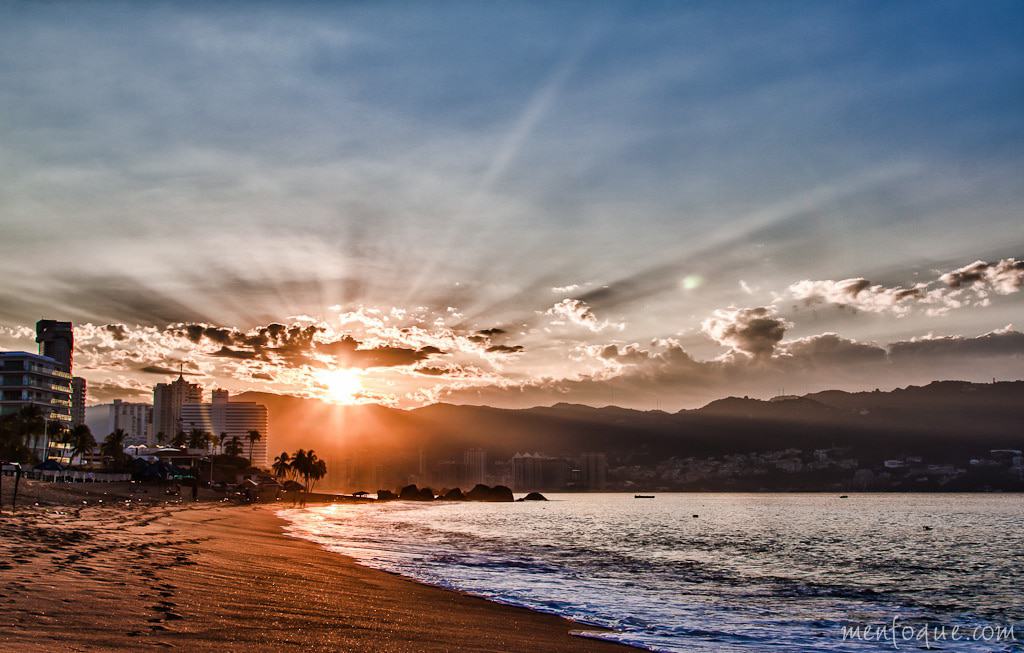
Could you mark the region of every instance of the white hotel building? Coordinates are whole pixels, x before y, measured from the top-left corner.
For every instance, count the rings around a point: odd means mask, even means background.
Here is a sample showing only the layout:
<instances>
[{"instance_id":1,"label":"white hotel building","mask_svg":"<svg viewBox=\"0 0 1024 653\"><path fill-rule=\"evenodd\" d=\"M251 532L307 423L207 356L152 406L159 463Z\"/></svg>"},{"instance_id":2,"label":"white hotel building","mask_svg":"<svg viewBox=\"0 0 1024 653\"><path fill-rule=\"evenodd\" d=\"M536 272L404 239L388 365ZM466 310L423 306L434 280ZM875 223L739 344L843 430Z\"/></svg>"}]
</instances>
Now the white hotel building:
<instances>
[{"instance_id":1,"label":"white hotel building","mask_svg":"<svg viewBox=\"0 0 1024 653\"><path fill-rule=\"evenodd\" d=\"M268 426L268 412L265 406L252 402L243 402L229 401L228 390L214 390L212 394L212 403L186 403L182 405L180 422L184 431L188 432L196 428L218 436L222 433L227 433L227 442L237 436L242 445L244 457L248 458L250 451L249 432L254 430L261 434L261 438L252 447L252 461L254 466L265 468L268 464L267 456L269 435Z\"/></svg>"}]
</instances>

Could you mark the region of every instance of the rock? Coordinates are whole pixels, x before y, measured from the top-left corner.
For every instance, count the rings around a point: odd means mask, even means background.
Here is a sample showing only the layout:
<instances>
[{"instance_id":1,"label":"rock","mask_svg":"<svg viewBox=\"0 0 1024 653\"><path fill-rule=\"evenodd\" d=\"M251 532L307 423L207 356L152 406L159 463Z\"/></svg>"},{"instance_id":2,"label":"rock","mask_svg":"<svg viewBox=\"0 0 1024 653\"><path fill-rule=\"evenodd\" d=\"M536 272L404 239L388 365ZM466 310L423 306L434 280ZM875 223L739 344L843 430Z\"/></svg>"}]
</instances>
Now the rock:
<instances>
[{"instance_id":1,"label":"rock","mask_svg":"<svg viewBox=\"0 0 1024 653\"><path fill-rule=\"evenodd\" d=\"M492 488L492 496L491 501L504 502L512 502L515 500L511 489L505 486L498 485Z\"/></svg>"},{"instance_id":2,"label":"rock","mask_svg":"<svg viewBox=\"0 0 1024 653\"><path fill-rule=\"evenodd\" d=\"M462 501L466 500L466 497L460 488L454 488L445 492L440 498L447 501Z\"/></svg>"},{"instance_id":3,"label":"rock","mask_svg":"<svg viewBox=\"0 0 1024 653\"><path fill-rule=\"evenodd\" d=\"M377 492L377 500L382 501L388 501L398 499L398 495L389 490L383 489L379 489Z\"/></svg>"},{"instance_id":4,"label":"rock","mask_svg":"<svg viewBox=\"0 0 1024 653\"><path fill-rule=\"evenodd\" d=\"M399 493L399 498L402 500L411 500L416 501L421 500L420 491L418 487L414 484L408 485L402 488Z\"/></svg>"},{"instance_id":5,"label":"rock","mask_svg":"<svg viewBox=\"0 0 1024 653\"><path fill-rule=\"evenodd\" d=\"M545 496L538 492L530 492L524 497L519 501L547 501Z\"/></svg>"},{"instance_id":6,"label":"rock","mask_svg":"<svg viewBox=\"0 0 1024 653\"><path fill-rule=\"evenodd\" d=\"M435 499L435 495L432 489L428 487L424 487L419 490L419 500L426 501L432 501Z\"/></svg>"},{"instance_id":7,"label":"rock","mask_svg":"<svg viewBox=\"0 0 1024 653\"><path fill-rule=\"evenodd\" d=\"M496 486L492 488L482 484L477 484L470 492L466 494L466 499L472 501L499 502L513 502L514 498L511 490L504 486Z\"/></svg>"}]
</instances>

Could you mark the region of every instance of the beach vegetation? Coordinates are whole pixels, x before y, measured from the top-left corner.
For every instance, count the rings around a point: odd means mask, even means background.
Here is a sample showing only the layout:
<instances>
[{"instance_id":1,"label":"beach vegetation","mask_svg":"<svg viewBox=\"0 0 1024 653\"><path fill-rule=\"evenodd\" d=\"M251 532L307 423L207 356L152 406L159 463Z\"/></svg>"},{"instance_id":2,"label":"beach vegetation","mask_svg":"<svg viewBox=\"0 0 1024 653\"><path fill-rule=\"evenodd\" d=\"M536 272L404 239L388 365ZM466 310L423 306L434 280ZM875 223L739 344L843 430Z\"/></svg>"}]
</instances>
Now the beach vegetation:
<instances>
[{"instance_id":1,"label":"beach vegetation","mask_svg":"<svg viewBox=\"0 0 1024 653\"><path fill-rule=\"evenodd\" d=\"M127 457L124 451L127 435L123 429L116 429L107 436L100 447L100 453L107 459L109 468L117 470L125 468L127 461Z\"/></svg>"},{"instance_id":2,"label":"beach vegetation","mask_svg":"<svg viewBox=\"0 0 1024 653\"><path fill-rule=\"evenodd\" d=\"M69 462L74 460L75 457L87 458L97 447L97 442L90 429L86 424L77 424L68 432L67 441L71 446L69 453Z\"/></svg>"},{"instance_id":3,"label":"beach vegetation","mask_svg":"<svg viewBox=\"0 0 1024 653\"><path fill-rule=\"evenodd\" d=\"M249 443L249 462L252 466L253 453L253 449L256 442L262 439L260 432L256 430L250 430L246 436Z\"/></svg>"}]
</instances>

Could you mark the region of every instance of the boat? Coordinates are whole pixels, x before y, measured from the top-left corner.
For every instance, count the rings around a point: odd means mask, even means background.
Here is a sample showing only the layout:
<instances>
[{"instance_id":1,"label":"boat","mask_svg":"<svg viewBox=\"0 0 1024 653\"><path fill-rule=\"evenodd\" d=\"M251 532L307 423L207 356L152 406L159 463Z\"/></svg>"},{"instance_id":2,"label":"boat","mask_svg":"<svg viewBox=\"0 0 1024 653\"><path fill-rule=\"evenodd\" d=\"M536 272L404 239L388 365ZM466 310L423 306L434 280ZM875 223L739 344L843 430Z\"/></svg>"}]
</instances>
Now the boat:
<instances>
[{"instance_id":1,"label":"boat","mask_svg":"<svg viewBox=\"0 0 1024 653\"><path fill-rule=\"evenodd\" d=\"M655 498L655 495L647 495L638 494L634 495L635 500L636 499L651 499Z\"/></svg>"}]
</instances>

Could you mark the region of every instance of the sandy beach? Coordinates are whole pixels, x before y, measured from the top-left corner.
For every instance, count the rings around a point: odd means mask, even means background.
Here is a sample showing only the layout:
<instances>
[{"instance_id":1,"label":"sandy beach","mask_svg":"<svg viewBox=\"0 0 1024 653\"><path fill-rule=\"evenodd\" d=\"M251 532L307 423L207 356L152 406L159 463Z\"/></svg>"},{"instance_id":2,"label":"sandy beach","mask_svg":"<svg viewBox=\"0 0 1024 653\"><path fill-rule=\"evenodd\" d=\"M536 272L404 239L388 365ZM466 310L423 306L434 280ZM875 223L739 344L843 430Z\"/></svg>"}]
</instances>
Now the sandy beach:
<instances>
[{"instance_id":1,"label":"sandy beach","mask_svg":"<svg viewBox=\"0 0 1024 653\"><path fill-rule=\"evenodd\" d=\"M355 564L352 560L284 535L274 506L230 506L215 502L184 504L155 493L140 495L123 488L93 486L56 491L41 484L25 483L18 513L10 513L9 488L4 487L5 507L0 519L0 641L8 651L77 651L179 648L191 651L552 651L622 651L634 649L568 634L580 626L569 621L428 586Z\"/></svg>"}]
</instances>

